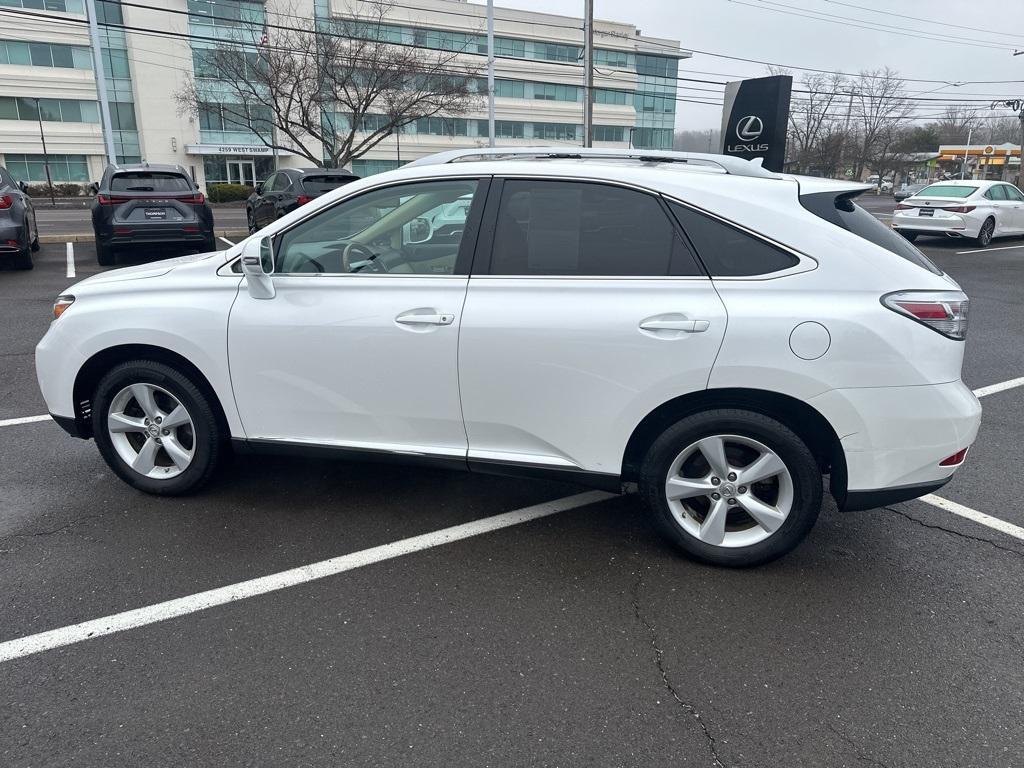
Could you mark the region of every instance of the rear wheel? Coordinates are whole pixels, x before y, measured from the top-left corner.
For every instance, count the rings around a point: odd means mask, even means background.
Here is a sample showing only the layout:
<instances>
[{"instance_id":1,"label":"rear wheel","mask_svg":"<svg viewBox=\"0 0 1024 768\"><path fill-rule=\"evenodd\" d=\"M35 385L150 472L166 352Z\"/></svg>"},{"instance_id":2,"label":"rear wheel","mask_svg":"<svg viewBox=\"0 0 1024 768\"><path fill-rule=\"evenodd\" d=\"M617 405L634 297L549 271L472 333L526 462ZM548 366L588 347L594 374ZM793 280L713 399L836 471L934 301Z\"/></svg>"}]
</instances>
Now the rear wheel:
<instances>
[{"instance_id":1,"label":"rear wheel","mask_svg":"<svg viewBox=\"0 0 1024 768\"><path fill-rule=\"evenodd\" d=\"M216 239L212 236L204 240L203 252L212 252L217 250Z\"/></svg>"},{"instance_id":2,"label":"rear wheel","mask_svg":"<svg viewBox=\"0 0 1024 768\"><path fill-rule=\"evenodd\" d=\"M116 264L116 254L112 246L108 245L97 239L96 242L96 256L98 264L102 266L112 266Z\"/></svg>"},{"instance_id":3,"label":"rear wheel","mask_svg":"<svg viewBox=\"0 0 1024 768\"><path fill-rule=\"evenodd\" d=\"M784 424L761 414L742 410L722 409L691 415L668 428L651 446L641 468L640 488L643 497L668 537L686 554L700 561L739 568L765 563L788 553L804 539L818 517L822 501L822 478L815 459L803 441Z\"/></svg>"},{"instance_id":4,"label":"rear wheel","mask_svg":"<svg viewBox=\"0 0 1024 768\"><path fill-rule=\"evenodd\" d=\"M995 220L990 217L983 224L979 232L977 239L977 244L983 248L987 247L991 242L993 238L995 226Z\"/></svg>"},{"instance_id":5,"label":"rear wheel","mask_svg":"<svg viewBox=\"0 0 1024 768\"><path fill-rule=\"evenodd\" d=\"M128 484L145 492L160 495L181 495L197 490L213 476L223 451L224 435L210 399L185 375L168 365L148 360L135 360L118 365L99 381L93 400L93 433L102 456L113 471Z\"/></svg>"},{"instance_id":6,"label":"rear wheel","mask_svg":"<svg viewBox=\"0 0 1024 768\"><path fill-rule=\"evenodd\" d=\"M37 249L32 247L32 238L27 219L25 222L25 232L26 242L25 247L18 250L15 255L13 261L13 265L16 269L25 270L31 270L34 266L32 255L32 251Z\"/></svg>"},{"instance_id":7,"label":"rear wheel","mask_svg":"<svg viewBox=\"0 0 1024 768\"><path fill-rule=\"evenodd\" d=\"M249 234L253 234L257 231L257 227L255 222L254 213L251 209L247 209L247 220L248 230Z\"/></svg>"},{"instance_id":8,"label":"rear wheel","mask_svg":"<svg viewBox=\"0 0 1024 768\"><path fill-rule=\"evenodd\" d=\"M32 252L37 252L40 250L41 246L39 239L38 227L37 226L32 240L30 246Z\"/></svg>"}]
</instances>

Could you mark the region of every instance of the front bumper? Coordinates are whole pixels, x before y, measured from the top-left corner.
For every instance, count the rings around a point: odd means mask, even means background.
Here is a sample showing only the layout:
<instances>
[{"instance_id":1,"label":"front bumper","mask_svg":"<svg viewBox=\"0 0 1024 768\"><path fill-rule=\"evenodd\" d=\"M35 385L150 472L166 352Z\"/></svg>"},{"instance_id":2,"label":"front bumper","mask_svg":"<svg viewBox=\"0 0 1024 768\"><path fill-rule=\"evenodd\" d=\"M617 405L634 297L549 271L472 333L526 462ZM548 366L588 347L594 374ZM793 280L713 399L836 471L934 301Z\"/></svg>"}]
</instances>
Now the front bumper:
<instances>
[{"instance_id":1,"label":"front bumper","mask_svg":"<svg viewBox=\"0 0 1024 768\"><path fill-rule=\"evenodd\" d=\"M883 499L885 503L917 497L933 490L949 480L959 466L939 466L942 460L973 444L981 423L981 404L961 380L943 384L901 387L858 388L831 390L808 401L832 424L840 440L846 466L846 481L836 497L846 497L846 509Z\"/></svg>"}]
</instances>

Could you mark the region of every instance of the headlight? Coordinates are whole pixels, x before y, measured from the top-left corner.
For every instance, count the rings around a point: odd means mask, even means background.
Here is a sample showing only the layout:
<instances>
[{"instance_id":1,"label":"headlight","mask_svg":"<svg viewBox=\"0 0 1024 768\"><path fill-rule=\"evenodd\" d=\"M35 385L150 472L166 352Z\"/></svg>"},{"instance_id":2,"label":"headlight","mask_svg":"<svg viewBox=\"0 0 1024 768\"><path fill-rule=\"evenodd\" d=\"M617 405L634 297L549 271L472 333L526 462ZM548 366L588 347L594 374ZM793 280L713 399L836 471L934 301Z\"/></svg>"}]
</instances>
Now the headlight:
<instances>
[{"instance_id":1,"label":"headlight","mask_svg":"<svg viewBox=\"0 0 1024 768\"><path fill-rule=\"evenodd\" d=\"M53 306L53 312L54 320L58 318L75 302L75 296L68 294L57 296Z\"/></svg>"}]
</instances>

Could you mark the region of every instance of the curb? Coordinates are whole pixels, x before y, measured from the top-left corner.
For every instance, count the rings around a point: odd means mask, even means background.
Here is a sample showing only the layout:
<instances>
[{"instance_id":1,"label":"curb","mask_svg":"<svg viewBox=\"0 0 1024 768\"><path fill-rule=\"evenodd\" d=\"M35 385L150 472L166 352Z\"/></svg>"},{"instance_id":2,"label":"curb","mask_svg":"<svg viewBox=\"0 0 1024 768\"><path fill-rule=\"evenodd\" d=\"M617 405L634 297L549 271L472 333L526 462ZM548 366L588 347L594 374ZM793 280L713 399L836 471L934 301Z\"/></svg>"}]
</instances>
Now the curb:
<instances>
[{"instance_id":1,"label":"curb","mask_svg":"<svg viewBox=\"0 0 1024 768\"><path fill-rule=\"evenodd\" d=\"M76 233L45 235L39 235L39 242L42 244L57 244L70 242L75 243L94 243L94 234L90 232L88 233ZM236 241L248 236L249 233L245 230L215 230L215 237L223 237Z\"/></svg>"}]
</instances>

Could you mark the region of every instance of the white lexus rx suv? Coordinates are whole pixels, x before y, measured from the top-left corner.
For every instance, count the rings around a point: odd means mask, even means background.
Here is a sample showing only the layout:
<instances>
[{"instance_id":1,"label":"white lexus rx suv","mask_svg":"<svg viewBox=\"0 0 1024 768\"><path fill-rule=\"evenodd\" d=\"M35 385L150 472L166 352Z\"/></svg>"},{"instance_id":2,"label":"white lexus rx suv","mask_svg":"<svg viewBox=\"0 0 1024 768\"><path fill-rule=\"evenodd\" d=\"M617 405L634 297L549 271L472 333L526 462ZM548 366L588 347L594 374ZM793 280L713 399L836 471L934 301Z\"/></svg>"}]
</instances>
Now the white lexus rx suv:
<instances>
[{"instance_id":1,"label":"white lexus rx suv","mask_svg":"<svg viewBox=\"0 0 1024 768\"><path fill-rule=\"evenodd\" d=\"M980 404L960 379L969 301L956 284L908 242L854 203L866 185L773 174L754 163L714 155L541 147L442 153L345 186L285 216L227 251L106 272L73 285L55 304L55 320L36 349L39 383L54 419L72 435L94 439L113 472L139 490L169 495L195 491L209 479L230 448L255 452L287 450L438 465L480 472L549 476L616 491L637 488L672 541L693 558L725 565L761 564L792 549L810 531L822 504L824 475L840 509L858 510L910 499L942 487L961 464L980 427Z\"/></svg>"}]
</instances>

